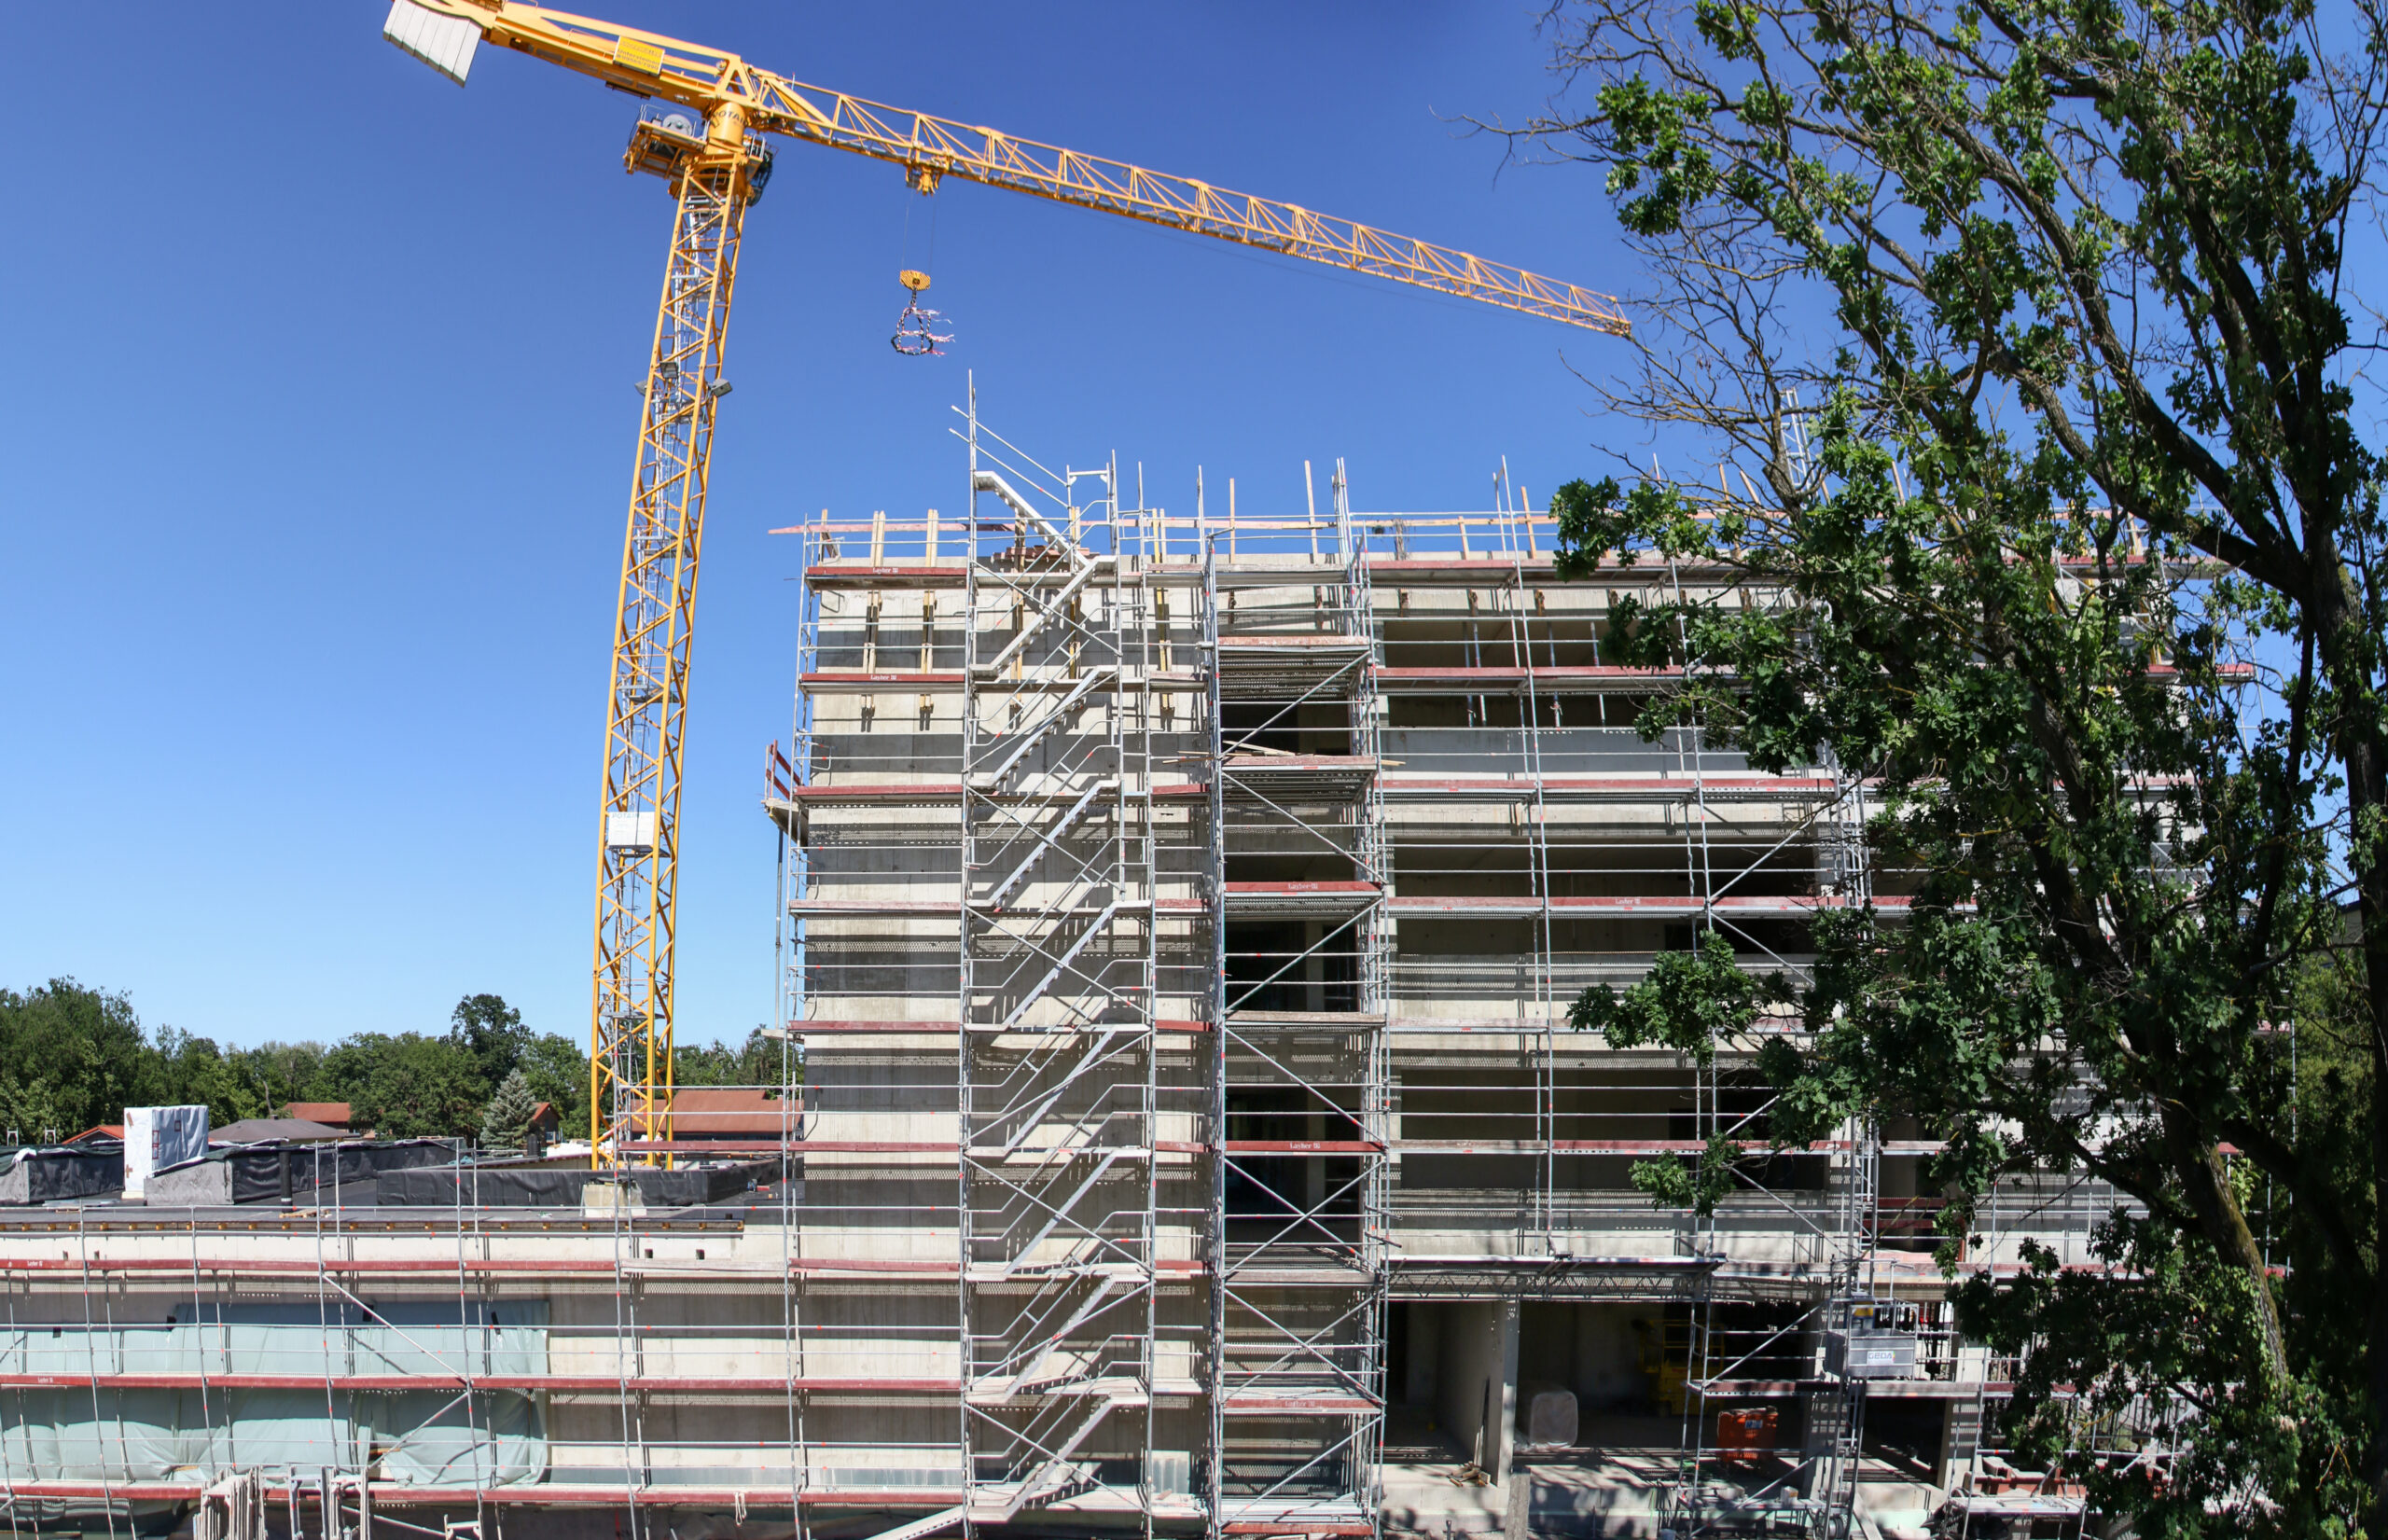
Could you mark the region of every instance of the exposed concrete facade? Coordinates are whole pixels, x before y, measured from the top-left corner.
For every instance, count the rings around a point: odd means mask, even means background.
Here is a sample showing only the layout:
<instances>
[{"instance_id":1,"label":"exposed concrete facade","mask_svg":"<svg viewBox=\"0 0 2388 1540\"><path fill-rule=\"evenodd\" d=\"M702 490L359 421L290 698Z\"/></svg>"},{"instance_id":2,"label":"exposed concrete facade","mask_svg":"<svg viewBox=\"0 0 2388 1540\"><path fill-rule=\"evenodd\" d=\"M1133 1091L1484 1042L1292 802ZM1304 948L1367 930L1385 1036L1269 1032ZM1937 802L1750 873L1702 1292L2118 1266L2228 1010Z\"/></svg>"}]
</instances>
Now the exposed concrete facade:
<instances>
[{"instance_id":1,"label":"exposed concrete facade","mask_svg":"<svg viewBox=\"0 0 2388 1540\"><path fill-rule=\"evenodd\" d=\"M987 451L979 519L811 526L798 765L771 800L789 844L790 1011L808 1062L808 1140L846 1149L809 1157L806 1245L893 1268L979 1254L988 1120L971 1110L990 1082L1044 1120L1007 1136L1076 1179L1112 1135L1149 1154L1146 1172L1114 1165L1090 1189L1015 1187L1064 1217L1026 1261L1067 1272L1141 1221L1148 1297L1088 1317L1150 1353L1128 1395L1073 1449L1076 1494L1034 1491L1028 1511L1149 1510L1162 1525L1187 1521L1171 1495L1124 1485L1139 1447L1186 1450L1207 1520L1330 1533L1359 1523L1423 1533L1649 1531L1712 1484L1784 1491L1808 1518L1855 1504L1915 1521L1965 1472L1988 1366L1953 1341L1917 1174L1933 1146L1877 1129L1774 1158L1712 1218L1656 1207L1631 1182L1635 1163L1686 1155L1715 1131L1763 1138L1760 1103L1731 1082L1758 1039L1719 1044L1716 1071L1566 1030L1566 1007L1587 984L1634 982L1659 954L1714 928L1754 967L1800 972L1814 915L1870 899L1895 922L1902 898L1862 861L1863 789L1822 764L1771 776L1683 728L1645 739L1636 721L1672 678L1603 661L1610 616L1658 592L1760 604L1715 575L1645 566L1559 584L1547 520L1346 512L1201 522L1121 507L1102 480L1021 494L1032 477ZM1923 1337L1921 1371L1869 1386L1870 1433L1853 1434L1858 1394L1821 1373L1822 1332L1852 1311ZM2024 1193L1971 1244L1970 1267L2011 1264L2028 1237L2078 1260L2104 1196L2072 1187ZM1013 949L1060 978L1026 1013L978 1020L961 964L1007 929ZM1044 1467L971 1429L1023 1411L965 1357L964 1378L987 1389L959 1435L974 1493L1017 1492ZM1094 945L1149 970L1149 1007L1069 953L1105 895L1151 919L1098 918ZM1534 1393L1574 1397L1579 1446L1521 1450ZM1304 1418L1269 1421L1240 1373L1270 1345ZM1718 1413L1748 1408L1781 1459L1718 1464ZM1123 1046L1105 1075L1032 1044L1108 1024ZM992 1341L1012 1329L976 1302L966 1274L955 1308ZM1027 1288L1020 1309L1039 1321L1076 1308ZM950 1284L888 1280L882 1290L919 1297ZM1450 1481L1473 1462L1485 1487Z\"/></svg>"}]
</instances>

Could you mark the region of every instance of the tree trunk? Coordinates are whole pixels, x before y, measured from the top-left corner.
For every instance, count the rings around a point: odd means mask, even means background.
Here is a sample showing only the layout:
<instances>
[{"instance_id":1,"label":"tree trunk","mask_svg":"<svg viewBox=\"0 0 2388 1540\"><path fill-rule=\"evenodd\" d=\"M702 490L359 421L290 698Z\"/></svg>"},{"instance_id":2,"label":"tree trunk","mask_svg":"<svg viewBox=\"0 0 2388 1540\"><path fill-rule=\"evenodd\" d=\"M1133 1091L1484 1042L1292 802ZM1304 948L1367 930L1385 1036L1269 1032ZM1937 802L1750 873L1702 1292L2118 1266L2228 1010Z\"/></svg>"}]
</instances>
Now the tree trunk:
<instances>
[{"instance_id":1,"label":"tree trunk","mask_svg":"<svg viewBox=\"0 0 2388 1540\"><path fill-rule=\"evenodd\" d=\"M2373 1422L2365 1470L2371 1491L2369 1533L2388 1537L2388 1293L2378 1259L2381 1243L2388 1243L2388 1106L2382 1106L2388 1092L2388 860L2374 859L2359 876L2357 914L2363 928L2372 1071L2369 1100L2374 1215L2374 1264L2367 1337L2368 1397ZM2376 818L2388 813L2380 787L2383 768L2374 748L2367 744L2348 756L2351 809L2360 830L2367 810Z\"/></svg>"},{"instance_id":2,"label":"tree trunk","mask_svg":"<svg viewBox=\"0 0 2388 1540\"><path fill-rule=\"evenodd\" d=\"M2226 1262L2248 1273L2259 1313L2267 1376L2274 1388L2284 1386L2291 1378L2278 1311L2263 1253L2229 1186L2218 1150L2186 1114L2169 1107L2161 1116L2168 1151L2183 1183L2185 1198L2208 1239Z\"/></svg>"},{"instance_id":3,"label":"tree trunk","mask_svg":"<svg viewBox=\"0 0 2388 1540\"><path fill-rule=\"evenodd\" d=\"M2371 1299L2366 1335L2367 1387L2373 1424L2364 1464L2370 1493L2368 1533L2388 1537L2388 1292L2381 1248L2388 1245L2388 848L2361 849L2366 833L2388 842L2377 825L2388 819L2388 746L2381 742L2377 713L2381 690L2369 659L2378 639L2365 635L2367 612L2355 575L2333 556L2330 570L2319 577L2309 604L2313 635L2326 674L2343 703L2338 738L2345 769L2350 827L2357 843L2356 912L2361 928L2372 1075L2369 1098L2374 1225Z\"/></svg>"}]
</instances>

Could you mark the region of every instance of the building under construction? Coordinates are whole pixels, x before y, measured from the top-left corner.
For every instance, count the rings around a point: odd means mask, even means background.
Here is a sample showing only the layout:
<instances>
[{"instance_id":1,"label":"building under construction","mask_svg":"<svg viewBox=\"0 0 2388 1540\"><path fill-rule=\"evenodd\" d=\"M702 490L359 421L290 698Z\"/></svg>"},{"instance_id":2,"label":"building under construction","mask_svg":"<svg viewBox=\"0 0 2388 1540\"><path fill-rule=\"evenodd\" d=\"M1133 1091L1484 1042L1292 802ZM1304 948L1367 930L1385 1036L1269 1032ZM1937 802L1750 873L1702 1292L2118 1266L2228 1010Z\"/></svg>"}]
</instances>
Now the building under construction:
<instances>
[{"instance_id":1,"label":"building under construction","mask_svg":"<svg viewBox=\"0 0 2388 1540\"><path fill-rule=\"evenodd\" d=\"M1902 901L1864 855L1865 787L1827 764L1764 775L1687 727L1649 741L1633 725L1669 674L1604 661L1607 616L1654 590L1762 606L1720 572L1651 563L1557 582L1551 525L1507 486L1474 513L1359 512L1342 467L1241 507L1231 484L1164 512L1118 464L1051 469L965 414L967 494L945 514L807 521L794 748L771 750L765 805L782 840L784 1126L700 1150L685 1128L659 1144L683 1169L525 1196L502 1167L317 1183L318 1153L250 1204L24 1206L4 1220L10 1306L0 1471L14 1528L296 1534L698 1534L1656 1535L2071 1533L2080 1505L2056 1480L2006 1464L1994 1446L2005 1367L1953 1334L1920 1167L1934 1146L1871 1125L1765 1158L1710 1217L1653 1205L1630 1172L1726 1137L1766 1145L1767 1106L1743 1072L1772 1021L1702 1056L1617 1048L1567 1024L1571 1002L1713 932L1754 969L1800 975L1820 911ZM2027 1238L2082 1260L2105 1189L2055 1180L1995 1192L1962 1269L2011 1267Z\"/></svg>"}]
</instances>

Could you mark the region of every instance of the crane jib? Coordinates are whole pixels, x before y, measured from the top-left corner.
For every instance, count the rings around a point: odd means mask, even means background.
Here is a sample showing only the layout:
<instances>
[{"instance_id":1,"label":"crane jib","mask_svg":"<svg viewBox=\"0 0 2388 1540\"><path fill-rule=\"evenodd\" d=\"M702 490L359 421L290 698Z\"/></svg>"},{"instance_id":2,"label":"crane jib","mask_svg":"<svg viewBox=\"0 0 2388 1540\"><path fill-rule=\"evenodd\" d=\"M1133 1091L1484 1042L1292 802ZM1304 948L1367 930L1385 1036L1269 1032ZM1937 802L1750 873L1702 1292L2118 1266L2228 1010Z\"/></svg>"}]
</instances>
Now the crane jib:
<instances>
[{"instance_id":1,"label":"crane jib","mask_svg":"<svg viewBox=\"0 0 2388 1540\"><path fill-rule=\"evenodd\" d=\"M625 540L609 696L592 970L591 1159L619 1166L632 1150L671 1145L678 821L694 603L724 344L743 215L769 178L770 154L752 134L774 133L898 163L922 192L951 175L1386 279L1613 335L1629 335L1630 322L1613 297L1501 263L1304 208L812 87L754 68L738 56L598 20L506 0L393 0L382 33L392 44L463 86L483 40L572 69L637 96L675 103L699 116L643 115L625 157L627 168L667 177L677 204L647 381Z\"/></svg>"},{"instance_id":2,"label":"crane jib","mask_svg":"<svg viewBox=\"0 0 2388 1540\"><path fill-rule=\"evenodd\" d=\"M385 36L460 81L470 62L423 49L416 17L444 24L452 42L457 27L640 94L666 98L712 115L723 106L739 109L748 128L894 161L912 170L952 175L1373 275L1613 335L1629 335L1631 326L1617 299L1605 293L1354 221L1074 150L820 88L756 68L737 55L593 19L504 0L395 0Z\"/></svg>"}]
</instances>

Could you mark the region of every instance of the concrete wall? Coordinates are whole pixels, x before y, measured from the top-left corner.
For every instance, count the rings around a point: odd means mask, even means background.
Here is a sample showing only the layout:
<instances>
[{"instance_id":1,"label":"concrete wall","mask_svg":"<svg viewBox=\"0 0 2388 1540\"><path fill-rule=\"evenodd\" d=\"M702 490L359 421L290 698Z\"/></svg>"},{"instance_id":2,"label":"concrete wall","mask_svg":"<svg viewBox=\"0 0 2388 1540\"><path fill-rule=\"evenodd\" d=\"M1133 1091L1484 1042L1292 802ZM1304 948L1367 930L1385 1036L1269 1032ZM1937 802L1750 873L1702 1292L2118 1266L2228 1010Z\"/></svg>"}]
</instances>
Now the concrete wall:
<instances>
[{"instance_id":1,"label":"concrete wall","mask_svg":"<svg viewBox=\"0 0 2388 1540\"><path fill-rule=\"evenodd\" d=\"M461 1201L482 1207L579 1207L585 1187L595 1174L589 1168L524 1163L460 1168L451 1165L383 1172L378 1179L377 1200L382 1205L451 1206ZM694 1166L670 1170L637 1168L629 1172L647 1205L668 1209L717 1201L780 1176L783 1162L767 1158L738 1160L719 1166Z\"/></svg>"},{"instance_id":2,"label":"concrete wall","mask_svg":"<svg viewBox=\"0 0 2388 1540\"><path fill-rule=\"evenodd\" d=\"M150 1177L146 1200L153 1206L204 1206L250 1202L274 1202L315 1193L317 1187L378 1179L384 1173L443 1164L455 1158L453 1149L443 1142L422 1140L389 1144L257 1147L215 1151L205 1158L160 1171Z\"/></svg>"},{"instance_id":3,"label":"concrete wall","mask_svg":"<svg viewBox=\"0 0 2388 1540\"><path fill-rule=\"evenodd\" d=\"M1520 1359L1526 1379L1559 1385L1574 1393L1583 1412L1639 1408L1649 1393L1649 1380L1641 1367L1641 1335L1633 1330L1633 1321L1643 1320L1654 1329L1663 1308L1657 1305L1560 1300L1525 1302L1520 1308Z\"/></svg>"},{"instance_id":4,"label":"concrete wall","mask_svg":"<svg viewBox=\"0 0 2388 1540\"><path fill-rule=\"evenodd\" d=\"M122 1153L115 1149L94 1153L61 1149L25 1152L0 1171L0 1205L27 1205L112 1193L121 1188L123 1180Z\"/></svg>"}]
</instances>

